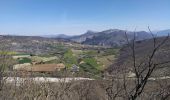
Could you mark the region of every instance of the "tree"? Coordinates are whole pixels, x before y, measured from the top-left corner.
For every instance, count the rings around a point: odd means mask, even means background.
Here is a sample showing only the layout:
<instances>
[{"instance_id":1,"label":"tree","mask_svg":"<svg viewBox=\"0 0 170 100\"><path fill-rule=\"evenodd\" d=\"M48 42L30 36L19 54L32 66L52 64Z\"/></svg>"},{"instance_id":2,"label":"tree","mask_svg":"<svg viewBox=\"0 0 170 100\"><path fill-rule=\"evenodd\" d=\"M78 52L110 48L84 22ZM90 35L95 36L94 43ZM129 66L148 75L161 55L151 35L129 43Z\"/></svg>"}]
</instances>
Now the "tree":
<instances>
[{"instance_id":1,"label":"tree","mask_svg":"<svg viewBox=\"0 0 170 100\"><path fill-rule=\"evenodd\" d=\"M147 60L141 61L137 66L136 61L135 45L136 39L136 35L134 32L134 37L132 41L132 43L130 43L127 37L127 34L126 36L128 43L128 44L130 47L132 51L133 65L134 71L136 76L135 81L136 84L135 85L134 89L131 90L129 94L129 97L127 97L131 100L135 100L138 96L140 96L144 89L147 83L149 78L157 66L159 66L170 62L170 61L159 62L159 63L154 62L154 57L156 53L167 40L168 40L169 36L169 35L158 44L157 45L156 38L152 32L151 31L149 27L148 28L153 38L153 48L151 52L148 56Z\"/></svg>"},{"instance_id":2,"label":"tree","mask_svg":"<svg viewBox=\"0 0 170 100\"><path fill-rule=\"evenodd\" d=\"M136 34L134 31L134 35L132 40L129 40L127 35L125 32L125 37L127 41L127 45L129 48L130 55L132 59L131 58L132 65L132 69L135 75L136 76L132 79L129 79L127 76L127 69L125 64L125 69L123 77L120 78L122 79L116 78L115 80L115 77L111 80L114 81L112 85L106 89L107 94L110 99L108 100L113 100L117 97L122 97L125 99L131 100L135 100L139 97L140 97L143 92L145 87L148 82L149 79L154 71L158 66L162 66L170 62L169 60L165 61L156 62L155 60L155 56L157 52L158 54L159 49L166 43L169 38L169 35L165 37L162 41L158 43L157 40L156 36L152 33L149 27L148 28L152 36L153 43L153 47L150 52L149 55L145 56L147 57L139 60L136 55ZM134 84L132 85L128 82L130 81L134 81ZM112 89L116 87L118 89ZM167 99L167 96L170 96L170 95L167 95L166 96ZM116 86L118 85L119 87Z\"/></svg>"},{"instance_id":3,"label":"tree","mask_svg":"<svg viewBox=\"0 0 170 100\"><path fill-rule=\"evenodd\" d=\"M11 58L10 60L11 56L9 55L11 55L9 51L9 46L8 42L7 44L5 40L1 40L0 43L1 44L0 47L0 92L2 89L6 78L4 76L6 68L7 70L10 66L10 62Z\"/></svg>"}]
</instances>

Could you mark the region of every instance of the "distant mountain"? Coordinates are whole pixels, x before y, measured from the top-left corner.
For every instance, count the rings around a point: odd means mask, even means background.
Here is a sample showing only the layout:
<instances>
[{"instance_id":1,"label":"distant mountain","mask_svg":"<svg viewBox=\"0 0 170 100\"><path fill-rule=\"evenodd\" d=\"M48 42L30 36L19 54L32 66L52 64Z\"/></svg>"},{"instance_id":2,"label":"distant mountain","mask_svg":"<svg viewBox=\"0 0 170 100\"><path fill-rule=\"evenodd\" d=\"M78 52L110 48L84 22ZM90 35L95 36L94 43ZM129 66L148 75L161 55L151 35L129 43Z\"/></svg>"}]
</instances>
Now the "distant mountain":
<instances>
[{"instance_id":1,"label":"distant mountain","mask_svg":"<svg viewBox=\"0 0 170 100\"><path fill-rule=\"evenodd\" d=\"M72 36L69 36L64 34L60 34L55 37L57 38L62 38L67 39L71 37Z\"/></svg>"},{"instance_id":2,"label":"distant mountain","mask_svg":"<svg viewBox=\"0 0 170 100\"><path fill-rule=\"evenodd\" d=\"M83 44L95 45L108 46L122 46L122 45L127 43L126 39L125 34L126 31L124 30L114 29L110 29L108 30L107 30L100 32L87 31L85 34L78 36L72 37L71 40L74 41L79 42ZM151 38L151 34L148 33L144 31L139 31L141 32L136 32L136 40L142 40ZM134 32L132 32L128 31L127 34L129 40L132 40L134 35Z\"/></svg>"},{"instance_id":3,"label":"distant mountain","mask_svg":"<svg viewBox=\"0 0 170 100\"><path fill-rule=\"evenodd\" d=\"M70 40L81 43L85 41L86 41L87 38L92 38L95 34L96 33L98 32L90 31L91 30L88 31L84 34L76 36L71 37Z\"/></svg>"},{"instance_id":4,"label":"distant mountain","mask_svg":"<svg viewBox=\"0 0 170 100\"><path fill-rule=\"evenodd\" d=\"M166 35L170 34L170 29L166 29L168 30L164 30L153 32L158 36L168 36Z\"/></svg>"},{"instance_id":5,"label":"distant mountain","mask_svg":"<svg viewBox=\"0 0 170 100\"><path fill-rule=\"evenodd\" d=\"M54 38L67 39L72 37L64 34L59 34L57 35L45 35L40 37L50 38Z\"/></svg>"}]
</instances>

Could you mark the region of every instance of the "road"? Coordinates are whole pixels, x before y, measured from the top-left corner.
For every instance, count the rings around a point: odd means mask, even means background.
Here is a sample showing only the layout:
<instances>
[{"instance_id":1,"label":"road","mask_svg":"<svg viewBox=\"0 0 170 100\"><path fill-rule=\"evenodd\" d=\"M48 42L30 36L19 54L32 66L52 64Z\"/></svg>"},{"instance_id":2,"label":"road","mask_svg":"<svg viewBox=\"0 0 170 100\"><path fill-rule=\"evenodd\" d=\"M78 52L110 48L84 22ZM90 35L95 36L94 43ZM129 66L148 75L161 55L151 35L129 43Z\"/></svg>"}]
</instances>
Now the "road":
<instances>
[{"instance_id":1,"label":"road","mask_svg":"<svg viewBox=\"0 0 170 100\"><path fill-rule=\"evenodd\" d=\"M19 84L24 82L27 81L32 81L37 83L48 82L52 82L50 83L54 82L56 83L59 82L69 82L73 81L86 80L92 80L94 79L80 77L70 78L59 78L45 77L38 77L28 78L14 77L5 77L3 78L6 82L7 83L15 83Z\"/></svg>"},{"instance_id":2,"label":"road","mask_svg":"<svg viewBox=\"0 0 170 100\"><path fill-rule=\"evenodd\" d=\"M66 82L66 83L69 82L73 81L86 80L95 80L93 79L80 77L70 78L59 78L45 77L37 77L29 78L31 77L27 78L15 77L6 77L2 78L7 82L5 83L14 83L18 84L22 83L26 81L30 81L38 83L42 83L51 82L51 83ZM157 80L170 79L170 76L165 76L163 77L155 77L157 78L152 77L147 80ZM128 78L126 79L130 79L134 80L136 78Z\"/></svg>"}]
</instances>

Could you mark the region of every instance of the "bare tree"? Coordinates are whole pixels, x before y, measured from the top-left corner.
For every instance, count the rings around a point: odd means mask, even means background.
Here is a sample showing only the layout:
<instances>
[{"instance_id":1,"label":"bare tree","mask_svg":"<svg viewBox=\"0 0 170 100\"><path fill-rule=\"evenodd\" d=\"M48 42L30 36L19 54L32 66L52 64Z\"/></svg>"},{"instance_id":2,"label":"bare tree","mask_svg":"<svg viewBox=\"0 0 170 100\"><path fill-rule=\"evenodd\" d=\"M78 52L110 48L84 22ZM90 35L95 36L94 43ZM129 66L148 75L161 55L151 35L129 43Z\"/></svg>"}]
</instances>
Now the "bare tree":
<instances>
[{"instance_id":1,"label":"bare tree","mask_svg":"<svg viewBox=\"0 0 170 100\"><path fill-rule=\"evenodd\" d=\"M155 54L157 53L157 52L166 41L168 40L169 36L169 35L163 39L164 40L159 43L157 43L157 40L154 34L151 32L149 26L148 28L152 36L153 40L153 48L150 53L146 59L137 64L136 49L135 45L136 41L136 35L134 31L134 36L131 42L129 40L126 33L125 34L128 44L128 45L130 48L132 52L131 55L132 53L133 67L136 78L135 76L135 85L133 89L129 92L128 91L128 96L129 100L134 100L138 97L140 96L144 89L147 83L149 78L157 66L159 66L170 62L168 59L168 61L160 62L158 63L154 61ZM125 90L127 87L128 86L125 86Z\"/></svg>"},{"instance_id":2,"label":"bare tree","mask_svg":"<svg viewBox=\"0 0 170 100\"><path fill-rule=\"evenodd\" d=\"M121 72L121 76L119 73L115 73L116 75L111 79L110 84L106 89L106 93L108 97L108 100L114 100L119 98L131 100L135 100L140 97L143 92L144 94L144 90L147 85L148 82L149 83L149 79L152 75L154 71L155 71L157 67L162 66L165 64L170 63L170 61L169 60L165 61L157 61L155 60L157 56L156 56L161 48L167 41L169 39L169 35L163 38L162 41L158 41L156 37L151 31L149 27L148 28L152 36L152 41L153 41L151 46L153 46L147 55L144 54L142 54L146 56L143 58L139 58L139 57L136 51L137 47L136 45L137 41L136 38L136 34L134 31L133 39L129 40L127 33L125 33L125 37L127 42L127 47L129 51L128 51L130 54L130 62L132 63L132 67L129 66L125 64L126 65L118 66L124 69ZM170 85L166 85L166 88L165 86L161 88L160 89L160 94L157 94L161 96L162 100L163 100L167 99L170 95L168 86ZM129 72L129 67L133 71L135 75L134 78L129 78L127 75L128 70ZM119 76L120 77L115 77L115 76ZM151 40L148 41L151 42ZM161 83L161 85L160 88L162 85Z\"/></svg>"},{"instance_id":3,"label":"bare tree","mask_svg":"<svg viewBox=\"0 0 170 100\"><path fill-rule=\"evenodd\" d=\"M2 89L6 78L4 78L4 76L6 69L8 69L10 66L10 59L11 61L10 57L11 58L9 50L9 45L5 40L1 40L0 43L1 44L0 47L0 92Z\"/></svg>"}]
</instances>

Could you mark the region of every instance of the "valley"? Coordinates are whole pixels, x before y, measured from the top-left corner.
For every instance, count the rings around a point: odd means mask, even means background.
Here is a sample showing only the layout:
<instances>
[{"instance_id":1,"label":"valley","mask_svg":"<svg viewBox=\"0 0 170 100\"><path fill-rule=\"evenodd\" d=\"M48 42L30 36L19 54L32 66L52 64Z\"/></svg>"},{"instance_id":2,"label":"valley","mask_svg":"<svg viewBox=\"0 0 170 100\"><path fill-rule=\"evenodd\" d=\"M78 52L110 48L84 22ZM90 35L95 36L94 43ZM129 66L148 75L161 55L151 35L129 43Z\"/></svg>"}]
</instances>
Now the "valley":
<instances>
[{"instance_id":1,"label":"valley","mask_svg":"<svg viewBox=\"0 0 170 100\"><path fill-rule=\"evenodd\" d=\"M73 73L78 77L95 77L96 75L101 77L102 76L102 72L110 66L116 58L115 56L118 55L119 49L120 48L114 48L102 46L94 45L86 45L70 41L67 41L59 39L37 37L17 36L1 36L1 42L5 43L6 47L8 48L7 55L9 55L12 57L11 62L13 62L13 66L10 66L9 72L10 71L19 71L18 73L23 72L21 71L26 71L29 73L33 72L34 77L44 75L42 76L55 77L62 77L65 75L62 75L63 71L67 71L71 74L67 76L69 77Z\"/></svg>"},{"instance_id":2,"label":"valley","mask_svg":"<svg viewBox=\"0 0 170 100\"><path fill-rule=\"evenodd\" d=\"M132 94L134 93L134 86L139 86L147 82L146 88L142 94L141 93L142 98L148 98L151 93L163 92L162 91L160 86L164 86L164 92L169 93L168 85L169 87L170 76L169 59L170 55L169 50L169 45L170 39L167 37L157 37L153 38L152 35L146 32L137 32L136 40L134 40L132 31L126 35L124 34L127 32L123 31L114 29L97 33L93 33L90 31L85 34L79 36L63 38L55 38L36 36L22 36L0 35L0 47L1 65L3 69L2 80L5 84L3 85L3 89L10 88L10 94L12 94L12 88L16 88L18 94L22 87L24 92L29 92L26 90L33 91L43 91L42 88L45 88L44 91L48 90L49 88L53 91L58 90L58 91L51 93L56 95L56 97L50 95L50 99L55 98L63 98L67 100L67 97L75 93L77 96L81 96L76 93L88 92L90 93L85 95L96 95L94 96L90 96L91 99L102 100L97 98L103 96L109 97L114 94L109 90L115 91L119 91L124 97L124 89L128 88L127 92L133 91ZM56 94L63 91L67 93L63 95ZM133 43L136 45L132 50ZM69 89L75 92L69 92L68 89ZM153 67L153 72L150 71ZM98 91L100 91L100 95L99 96ZM152 95L157 97L156 94ZM144 34L147 34L146 38ZM140 82L137 85L136 82ZM8 98L5 95L4 98ZM39 95L43 96L42 93ZM149 56L152 54L153 56ZM31 87L35 86L35 88ZM9 97L13 97L12 95ZM5 90L2 91L6 92ZM24 95L23 93L20 94Z\"/></svg>"},{"instance_id":3,"label":"valley","mask_svg":"<svg viewBox=\"0 0 170 100\"><path fill-rule=\"evenodd\" d=\"M170 9L170 0L0 0L0 100L170 100Z\"/></svg>"}]
</instances>

